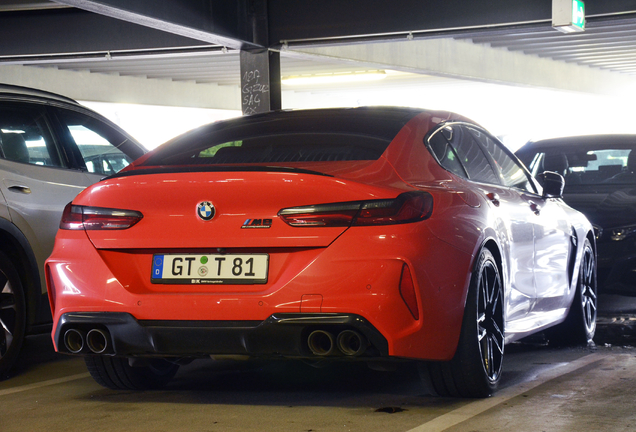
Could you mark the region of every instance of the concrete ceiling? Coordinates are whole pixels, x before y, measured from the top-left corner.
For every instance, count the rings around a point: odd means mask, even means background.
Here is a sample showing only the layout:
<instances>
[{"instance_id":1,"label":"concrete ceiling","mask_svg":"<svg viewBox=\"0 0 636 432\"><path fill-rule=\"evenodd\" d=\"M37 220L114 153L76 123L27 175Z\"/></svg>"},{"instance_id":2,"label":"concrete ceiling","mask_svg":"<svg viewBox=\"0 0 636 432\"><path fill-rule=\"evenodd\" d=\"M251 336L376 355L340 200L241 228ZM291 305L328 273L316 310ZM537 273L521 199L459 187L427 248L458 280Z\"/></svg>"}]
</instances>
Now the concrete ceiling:
<instances>
[{"instance_id":1,"label":"concrete ceiling","mask_svg":"<svg viewBox=\"0 0 636 432\"><path fill-rule=\"evenodd\" d=\"M17 0L0 0L0 80L29 85L55 77L54 72L82 73L81 85L73 84L72 75L60 75L60 85L51 89L81 99L90 99L91 81L111 89L116 78L133 78L157 81L147 85L154 98L140 96L136 102L162 103L156 90L172 84L175 90L163 94L179 103L175 95L184 93L185 86L212 85L216 88L205 100L219 100L218 87L229 87L236 91L223 94L223 98L239 96L239 49L259 45L281 52L282 77L348 73L371 70L397 70L405 73L391 75L375 86L404 86L458 79L580 91L601 94L613 94L636 81L636 5L632 1L608 0L585 5L592 14L587 16L586 32L563 34L551 28L551 1L480 1L450 0L440 9L439 2L403 0L405 8L393 13L384 1L378 8L359 8L364 2L352 1L350 8L342 9L342 1L305 2L297 0L269 0L269 28L267 37L258 36L256 31L223 23L236 21L234 9L215 10L210 24L197 14L198 8L219 2L169 0L160 6L149 0L131 2L127 0L67 0L56 2ZM295 90L316 92L326 88L305 86ZM124 85L130 93L143 86ZM108 98L93 89L96 100ZM217 104L211 107L227 108L233 104ZM448 14L452 10L464 10L464 13ZM409 8L420 12L410 14Z\"/></svg>"},{"instance_id":2,"label":"concrete ceiling","mask_svg":"<svg viewBox=\"0 0 636 432\"><path fill-rule=\"evenodd\" d=\"M515 52L538 58L543 58L636 77L636 18L618 19L589 23L585 31L580 33L563 34L547 26L498 32L487 32L458 35L452 39L468 41L474 44ZM238 85L240 81L238 51L225 49L219 46L208 46L148 51L100 52L73 57L32 58L16 56L13 60L5 58L4 63L47 66L67 70L85 70L97 73L104 73L202 83L216 83L220 85ZM364 65L354 65L339 61L283 55L283 75L292 76L311 74L339 73L364 69ZM400 43L395 39L391 43ZM312 47L306 43L304 47Z\"/></svg>"}]
</instances>

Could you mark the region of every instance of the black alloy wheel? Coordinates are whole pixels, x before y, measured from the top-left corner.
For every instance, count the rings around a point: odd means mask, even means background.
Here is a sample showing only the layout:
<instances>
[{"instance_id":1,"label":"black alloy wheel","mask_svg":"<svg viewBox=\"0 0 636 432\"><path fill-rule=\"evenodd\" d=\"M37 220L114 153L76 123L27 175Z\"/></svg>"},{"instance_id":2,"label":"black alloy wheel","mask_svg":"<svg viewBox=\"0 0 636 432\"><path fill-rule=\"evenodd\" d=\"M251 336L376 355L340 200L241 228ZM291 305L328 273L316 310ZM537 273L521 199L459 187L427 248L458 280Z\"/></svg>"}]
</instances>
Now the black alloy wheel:
<instances>
[{"instance_id":1,"label":"black alloy wheel","mask_svg":"<svg viewBox=\"0 0 636 432\"><path fill-rule=\"evenodd\" d=\"M591 342L594 336L596 328L597 306L597 297L596 274L595 256L589 241L586 241L581 264L578 289L579 295L579 300L581 307L584 327L583 331L584 333L583 337L586 343Z\"/></svg>"},{"instance_id":2,"label":"black alloy wheel","mask_svg":"<svg viewBox=\"0 0 636 432\"><path fill-rule=\"evenodd\" d=\"M503 295L499 273L494 261L489 260L484 263L481 271L480 284L478 292L477 319L477 329L482 365L490 382L497 382L501 373L503 362L505 337L504 333L503 312Z\"/></svg>"},{"instance_id":3,"label":"black alloy wheel","mask_svg":"<svg viewBox=\"0 0 636 432\"><path fill-rule=\"evenodd\" d=\"M583 345L592 344L596 329L597 305L597 285L596 258L590 242L586 239L583 246L576 288L571 306L565 320L560 324L547 330L546 335L550 344L556 346Z\"/></svg>"},{"instance_id":4,"label":"black alloy wheel","mask_svg":"<svg viewBox=\"0 0 636 432\"><path fill-rule=\"evenodd\" d=\"M4 254L0 252L0 378L4 377L15 362L23 341L25 333L26 311L24 296L22 285L19 275L12 261Z\"/></svg>"},{"instance_id":5,"label":"black alloy wheel","mask_svg":"<svg viewBox=\"0 0 636 432\"><path fill-rule=\"evenodd\" d=\"M497 264L491 252L487 249L483 249L473 271L465 308L460 338L455 356L450 362L434 362L419 365L424 382L430 382L438 395L457 397L489 397L496 389L500 379L503 365L505 336L504 329L504 305L503 288Z\"/></svg>"}]
</instances>

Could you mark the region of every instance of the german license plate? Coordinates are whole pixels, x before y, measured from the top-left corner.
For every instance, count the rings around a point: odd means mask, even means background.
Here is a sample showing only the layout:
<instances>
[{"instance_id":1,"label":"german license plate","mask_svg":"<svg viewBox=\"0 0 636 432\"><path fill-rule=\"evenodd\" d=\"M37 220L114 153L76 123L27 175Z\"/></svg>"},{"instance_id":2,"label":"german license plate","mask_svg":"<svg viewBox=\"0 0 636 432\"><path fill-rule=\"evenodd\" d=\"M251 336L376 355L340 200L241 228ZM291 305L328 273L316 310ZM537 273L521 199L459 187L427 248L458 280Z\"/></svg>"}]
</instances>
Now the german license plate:
<instances>
[{"instance_id":1,"label":"german license plate","mask_svg":"<svg viewBox=\"0 0 636 432\"><path fill-rule=\"evenodd\" d=\"M153 259L151 282L161 284L260 284L267 283L269 254L154 254Z\"/></svg>"}]
</instances>

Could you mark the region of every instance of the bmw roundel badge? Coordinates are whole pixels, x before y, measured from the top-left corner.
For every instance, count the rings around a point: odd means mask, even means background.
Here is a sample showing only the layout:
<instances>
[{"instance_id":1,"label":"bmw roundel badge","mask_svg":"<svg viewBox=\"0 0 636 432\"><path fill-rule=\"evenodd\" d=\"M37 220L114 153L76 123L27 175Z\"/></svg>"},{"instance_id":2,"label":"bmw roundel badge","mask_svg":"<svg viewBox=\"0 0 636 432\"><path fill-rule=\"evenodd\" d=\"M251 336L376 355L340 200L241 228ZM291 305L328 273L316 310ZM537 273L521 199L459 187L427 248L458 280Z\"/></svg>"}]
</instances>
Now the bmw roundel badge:
<instances>
[{"instance_id":1,"label":"bmw roundel badge","mask_svg":"<svg viewBox=\"0 0 636 432\"><path fill-rule=\"evenodd\" d=\"M211 220L215 214L215 208L212 203L208 201L204 201L197 205L197 214L202 220L207 221Z\"/></svg>"}]
</instances>

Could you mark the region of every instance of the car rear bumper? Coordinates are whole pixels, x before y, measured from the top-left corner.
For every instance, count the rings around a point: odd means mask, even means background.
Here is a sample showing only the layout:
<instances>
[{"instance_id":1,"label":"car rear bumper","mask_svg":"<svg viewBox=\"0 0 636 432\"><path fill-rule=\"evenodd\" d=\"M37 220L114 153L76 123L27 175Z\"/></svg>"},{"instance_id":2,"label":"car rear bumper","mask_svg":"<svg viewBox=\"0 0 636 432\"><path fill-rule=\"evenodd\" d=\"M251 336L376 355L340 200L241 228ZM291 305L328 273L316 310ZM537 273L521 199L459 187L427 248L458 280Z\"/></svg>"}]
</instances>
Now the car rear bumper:
<instances>
[{"instance_id":1,"label":"car rear bumper","mask_svg":"<svg viewBox=\"0 0 636 432\"><path fill-rule=\"evenodd\" d=\"M152 250L96 250L83 231L61 231L57 238L54 251L46 264L46 275L53 315L53 338L56 351L65 349L61 336L66 332L57 328L70 316L95 316L100 313L126 314L138 321L139 328L113 342L117 355L161 355L180 356L219 353L248 354L265 352L295 357L308 355L298 336L290 348L274 336L259 340L261 330L272 316L291 314L343 315L361 317L383 336L387 347L375 345L381 355L427 360L450 360L455 352L459 336L473 256L469 253L435 237L424 223L392 226L389 235L384 227L361 227L341 236L327 248L294 250L275 248L264 252L270 253L270 274L267 284L253 285L152 284L150 280L152 261ZM406 268L410 270L415 295L411 302L418 314L413 315L401 293L401 275ZM224 323L247 323L244 329L213 329L214 325ZM285 330L294 326L282 324L281 334L294 331L305 337L308 326ZM138 351L128 351L127 340L141 334L142 342L129 343ZM272 342L273 348L252 349L262 342L264 346ZM186 344L186 348L170 348L169 343ZM229 335L227 340L217 339L217 334ZM196 340L212 346L200 348Z\"/></svg>"},{"instance_id":2,"label":"car rear bumper","mask_svg":"<svg viewBox=\"0 0 636 432\"><path fill-rule=\"evenodd\" d=\"M274 314L264 321L150 321L138 320L128 313L116 312L95 312L91 313L66 313L61 316L57 324L54 337L58 351L70 354L97 354L136 357L152 356L173 357L201 357L213 355L245 355L259 357L321 358L328 357L354 357L375 358L388 356L388 343L381 333L362 317L352 314L320 313L291 314L287 313ZM361 349L354 353L346 349L338 348L338 336L344 332L355 332L360 338ZM333 350L317 353L310 349L309 339L313 332L317 332L327 340L330 334L333 339Z\"/></svg>"}]
</instances>

